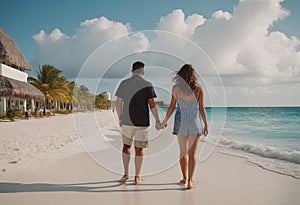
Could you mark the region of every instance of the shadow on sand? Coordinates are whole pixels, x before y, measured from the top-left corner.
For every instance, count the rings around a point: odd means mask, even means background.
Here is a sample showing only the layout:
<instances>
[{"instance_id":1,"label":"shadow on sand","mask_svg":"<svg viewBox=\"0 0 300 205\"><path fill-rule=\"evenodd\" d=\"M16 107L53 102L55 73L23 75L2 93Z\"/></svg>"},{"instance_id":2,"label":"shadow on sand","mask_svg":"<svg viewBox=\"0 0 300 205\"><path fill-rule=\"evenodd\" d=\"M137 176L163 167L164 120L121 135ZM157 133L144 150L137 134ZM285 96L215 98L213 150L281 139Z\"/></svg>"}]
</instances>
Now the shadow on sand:
<instances>
[{"instance_id":1,"label":"shadow on sand","mask_svg":"<svg viewBox=\"0 0 300 205\"><path fill-rule=\"evenodd\" d=\"M88 183L66 184L60 184L38 183L33 183L29 184L8 182L0 182L0 193L10 193L33 192L112 192L110 193L117 192L146 192L167 191L172 191L177 190L182 191L186 190L177 183L152 183L154 184L145 183L138 185L134 185L133 181L128 181L124 184L118 180L114 180L112 181L92 182Z\"/></svg>"}]
</instances>

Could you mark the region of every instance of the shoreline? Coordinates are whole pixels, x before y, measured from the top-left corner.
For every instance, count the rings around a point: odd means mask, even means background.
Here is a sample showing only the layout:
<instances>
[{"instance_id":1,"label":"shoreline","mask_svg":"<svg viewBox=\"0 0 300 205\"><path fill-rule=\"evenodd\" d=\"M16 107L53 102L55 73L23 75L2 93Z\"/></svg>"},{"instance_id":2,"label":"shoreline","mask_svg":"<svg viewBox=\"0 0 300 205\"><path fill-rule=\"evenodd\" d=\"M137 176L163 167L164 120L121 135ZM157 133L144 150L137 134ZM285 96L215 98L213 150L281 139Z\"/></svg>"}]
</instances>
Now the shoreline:
<instances>
[{"instance_id":1,"label":"shoreline","mask_svg":"<svg viewBox=\"0 0 300 205\"><path fill-rule=\"evenodd\" d=\"M295 179L300 180L300 178L291 174L289 174L282 172L271 169L264 166L256 162L251 161L248 157L239 155L237 154L233 154L227 153L223 151L218 151L218 153L229 156L239 158L245 159L247 162L257 166L258 167L259 167L264 170L272 172L278 174L285 176L288 176Z\"/></svg>"}]
</instances>

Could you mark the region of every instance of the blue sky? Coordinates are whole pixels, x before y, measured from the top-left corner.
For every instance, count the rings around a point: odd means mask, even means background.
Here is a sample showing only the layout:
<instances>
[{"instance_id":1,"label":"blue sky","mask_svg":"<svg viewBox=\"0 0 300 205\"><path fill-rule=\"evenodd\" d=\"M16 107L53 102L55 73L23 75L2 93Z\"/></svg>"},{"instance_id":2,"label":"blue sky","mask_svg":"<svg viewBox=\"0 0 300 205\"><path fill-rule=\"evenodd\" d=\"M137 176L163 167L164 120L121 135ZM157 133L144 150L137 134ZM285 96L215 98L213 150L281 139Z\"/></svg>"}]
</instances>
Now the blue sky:
<instances>
[{"instance_id":1,"label":"blue sky","mask_svg":"<svg viewBox=\"0 0 300 205\"><path fill-rule=\"evenodd\" d=\"M61 69L67 78L74 79L82 68L81 66L92 52L104 43L120 36L136 33L119 44L114 44L110 49L118 48L120 52L127 49L138 50L143 52L152 49L174 51L177 57L186 57L199 68L209 69L202 64L196 65L201 54L185 50L188 43L183 41L185 37L205 50L215 65L224 85L228 104L232 106L254 106L279 105L286 106L299 105L300 98L298 94L300 87L300 27L298 21L300 17L300 0L182 0L120 1L112 0L108 1L90 0L0 0L1 9L0 16L0 25L16 42L34 69L28 75L34 75L38 65L51 64ZM184 38L174 40L174 36L165 37L161 36L153 40L141 30L154 30L171 32ZM215 85L215 81L207 78L206 83L210 90L210 99L219 96L220 85ZM161 56L154 59L160 62L151 62L154 66L164 65L169 71L179 68L179 63L175 66L164 60L166 56ZM99 73L104 72L105 68L97 66L104 62L98 62L87 72L95 76L95 82L99 80ZM128 70L129 63L125 61L121 67ZM207 70L199 70L200 75L205 74ZM164 90L170 89L171 82L168 83ZM120 73L118 68L114 68L115 72L110 74ZM110 63L111 58L104 59ZM87 83L92 83L90 78ZM90 90L100 89L96 87ZM202 80L205 81L205 75Z\"/></svg>"},{"instance_id":2,"label":"blue sky","mask_svg":"<svg viewBox=\"0 0 300 205\"><path fill-rule=\"evenodd\" d=\"M204 0L200 1L194 0L187 2L183 0L160 0L144 1L134 0L130 1L110 0L108 1L94 0L25 0L1 0L1 4L4 8L0 13L0 25L17 43L29 60L34 54L36 43L31 37L42 29L49 33L55 28L59 28L65 33L70 35L74 34L75 30L82 21L102 16L115 21L119 21L123 23L130 23L134 30L147 30L154 29L161 16L165 15L177 8L182 8L188 14L196 12L205 15L210 16L214 10L222 9L231 11L233 7L238 1L234 0L221 1L213 0L208 2Z\"/></svg>"},{"instance_id":3,"label":"blue sky","mask_svg":"<svg viewBox=\"0 0 300 205\"><path fill-rule=\"evenodd\" d=\"M234 6L238 5L238 0L188 0L151 0L146 1L136 0L127 1L113 0L106 1L100 0L8 0L0 0L1 7L6 9L1 9L0 16L0 25L17 43L29 61L33 57L37 45L32 36L43 29L47 32L51 32L54 28L58 28L68 35L74 34L75 30L82 21L89 19L104 16L111 20L118 21L130 24L134 31L143 30L150 30L156 28L157 24L161 16L163 16L178 8L182 9L187 15L194 13L200 14L207 18L211 16L213 12L219 9L232 12ZM300 38L300 27L298 21L300 18L300 0L285 0L282 4L284 8L291 11L291 15L284 20L276 23L273 30L278 30L283 31L289 35L294 35Z\"/></svg>"}]
</instances>

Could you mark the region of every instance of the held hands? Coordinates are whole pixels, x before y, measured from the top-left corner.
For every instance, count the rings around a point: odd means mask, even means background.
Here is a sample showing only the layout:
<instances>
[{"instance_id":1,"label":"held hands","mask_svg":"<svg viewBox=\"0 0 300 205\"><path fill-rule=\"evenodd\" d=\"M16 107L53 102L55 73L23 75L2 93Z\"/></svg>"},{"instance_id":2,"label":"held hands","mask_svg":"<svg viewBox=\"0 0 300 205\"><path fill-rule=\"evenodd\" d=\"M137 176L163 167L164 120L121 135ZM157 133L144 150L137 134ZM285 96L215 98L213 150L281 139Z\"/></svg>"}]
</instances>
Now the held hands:
<instances>
[{"instance_id":1,"label":"held hands","mask_svg":"<svg viewBox=\"0 0 300 205\"><path fill-rule=\"evenodd\" d=\"M156 121L155 127L157 130L164 129L166 126L167 128L167 125L165 121L164 120L161 124L160 121Z\"/></svg>"},{"instance_id":2,"label":"held hands","mask_svg":"<svg viewBox=\"0 0 300 205\"><path fill-rule=\"evenodd\" d=\"M156 121L155 127L157 131L158 130L162 129L161 126L161 125L160 121Z\"/></svg>"},{"instance_id":3,"label":"held hands","mask_svg":"<svg viewBox=\"0 0 300 205\"><path fill-rule=\"evenodd\" d=\"M167 122L164 120L161 124L161 129L163 129L167 127Z\"/></svg>"}]
</instances>

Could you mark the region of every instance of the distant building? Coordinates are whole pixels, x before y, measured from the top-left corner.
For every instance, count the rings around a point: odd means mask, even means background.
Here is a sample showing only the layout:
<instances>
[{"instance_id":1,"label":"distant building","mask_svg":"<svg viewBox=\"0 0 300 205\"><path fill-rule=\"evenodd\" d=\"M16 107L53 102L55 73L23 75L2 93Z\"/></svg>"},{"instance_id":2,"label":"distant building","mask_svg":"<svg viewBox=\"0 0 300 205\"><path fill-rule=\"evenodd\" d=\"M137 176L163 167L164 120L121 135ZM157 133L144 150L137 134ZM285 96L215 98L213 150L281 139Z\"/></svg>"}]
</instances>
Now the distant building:
<instances>
[{"instance_id":1,"label":"distant building","mask_svg":"<svg viewBox=\"0 0 300 205\"><path fill-rule=\"evenodd\" d=\"M0 116L6 116L9 110L15 110L26 111L26 107L31 107L32 112L41 105L45 101L45 97L43 93L38 89L32 85L27 82L28 74L23 71L26 70L31 70L31 67L18 47L14 41L0 28Z\"/></svg>"},{"instance_id":2,"label":"distant building","mask_svg":"<svg viewBox=\"0 0 300 205\"><path fill-rule=\"evenodd\" d=\"M164 103L166 102L162 101L156 101L156 104L160 107L168 107L168 105Z\"/></svg>"},{"instance_id":3,"label":"distant building","mask_svg":"<svg viewBox=\"0 0 300 205\"><path fill-rule=\"evenodd\" d=\"M101 92L103 93L99 94L103 96L105 100L111 101L111 93L106 91L105 92Z\"/></svg>"},{"instance_id":4,"label":"distant building","mask_svg":"<svg viewBox=\"0 0 300 205\"><path fill-rule=\"evenodd\" d=\"M111 104L112 106L111 99L111 94L108 92L104 92L100 93L97 97L96 95L95 104L96 108L101 109L111 109Z\"/></svg>"}]
</instances>

